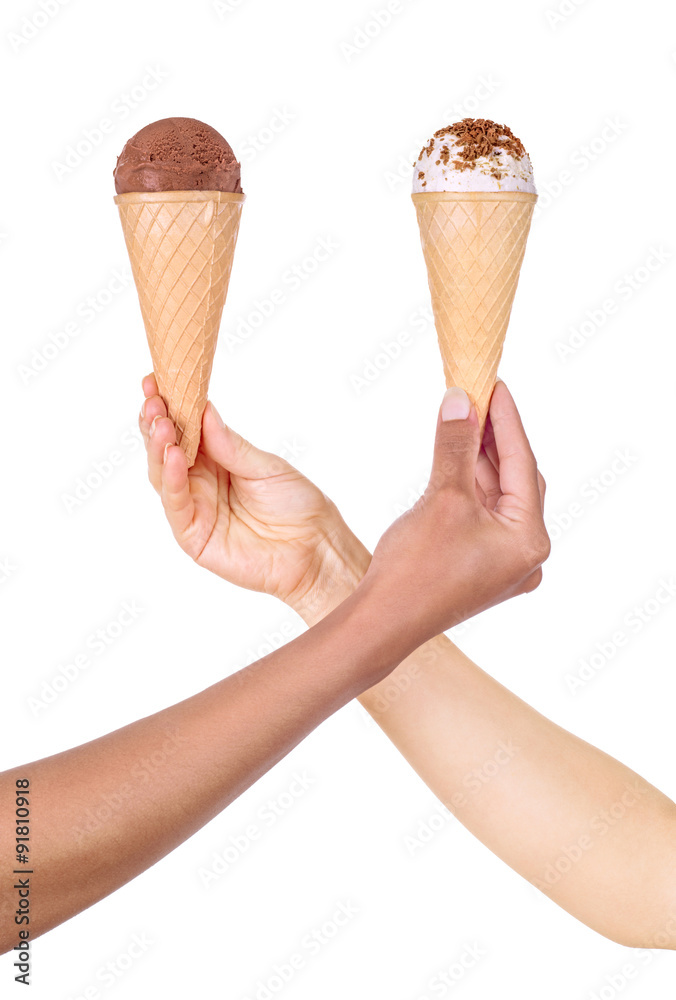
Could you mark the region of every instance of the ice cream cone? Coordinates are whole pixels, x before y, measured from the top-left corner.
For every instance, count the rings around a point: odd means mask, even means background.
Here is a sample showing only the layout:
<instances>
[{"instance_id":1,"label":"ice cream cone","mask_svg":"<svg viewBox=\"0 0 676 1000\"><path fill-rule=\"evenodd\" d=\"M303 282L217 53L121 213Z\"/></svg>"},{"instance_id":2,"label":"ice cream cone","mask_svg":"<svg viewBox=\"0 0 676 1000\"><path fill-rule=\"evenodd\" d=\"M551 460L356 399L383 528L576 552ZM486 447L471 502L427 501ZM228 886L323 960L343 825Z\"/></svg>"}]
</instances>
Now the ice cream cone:
<instances>
[{"instance_id":1,"label":"ice cream cone","mask_svg":"<svg viewBox=\"0 0 676 1000\"><path fill-rule=\"evenodd\" d=\"M455 385L465 389L476 407L480 424L483 429L496 377L536 199L535 193L506 192L434 192L413 194L427 270L435 322L447 386Z\"/></svg>"},{"instance_id":2,"label":"ice cream cone","mask_svg":"<svg viewBox=\"0 0 676 1000\"><path fill-rule=\"evenodd\" d=\"M130 193L116 196L115 201L118 206L160 394L177 429L178 442L184 449L190 467L194 462L201 435L201 421L206 402L221 316L227 292L244 195L217 191L167 191Z\"/></svg>"}]
</instances>

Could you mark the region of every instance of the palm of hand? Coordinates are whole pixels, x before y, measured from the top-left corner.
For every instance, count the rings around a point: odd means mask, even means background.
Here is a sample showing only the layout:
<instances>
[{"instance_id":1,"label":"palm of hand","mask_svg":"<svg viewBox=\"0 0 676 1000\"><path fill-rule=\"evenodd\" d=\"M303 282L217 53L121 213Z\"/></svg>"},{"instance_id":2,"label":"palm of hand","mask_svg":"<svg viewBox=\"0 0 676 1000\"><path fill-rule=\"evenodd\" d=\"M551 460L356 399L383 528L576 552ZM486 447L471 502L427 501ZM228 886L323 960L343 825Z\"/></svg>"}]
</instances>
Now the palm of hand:
<instances>
[{"instance_id":1,"label":"palm of hand","mask_svg":"<svg viewBox=\"0 0 676 1000\"><path fill-rule=\"evenodd\" d=\"M161 497L170 526L181 548L200 565L236 585L270 594L297 605L318 585L326 554L333 541L349 533L334 504L319 489L285 460L256 448L224 424L210 403L204 413L201 445L192 468L188 469L184 453L175 445L176 430L159 395L154 374L143 379L145 402L138 422L147 448L149 479Z\"/></svg>"},{"instance_id":2,"label":"palm of hand","mask_svg":"<svg viewBox=\"0 0 676 1000\"><path fill-rule=\"evenodd\" d=\"M276 459L274 472L260 478L249 478L229 472L201 452L189 474L189 486L194 504L193 520L182 542L183 548L198 564L237 585L271 594L286 601L295 596L300 596L312 586L319 566L321 544L330 530L335 511L333 505L315 485L281 459Z\"/></svg>"}]
</instances>

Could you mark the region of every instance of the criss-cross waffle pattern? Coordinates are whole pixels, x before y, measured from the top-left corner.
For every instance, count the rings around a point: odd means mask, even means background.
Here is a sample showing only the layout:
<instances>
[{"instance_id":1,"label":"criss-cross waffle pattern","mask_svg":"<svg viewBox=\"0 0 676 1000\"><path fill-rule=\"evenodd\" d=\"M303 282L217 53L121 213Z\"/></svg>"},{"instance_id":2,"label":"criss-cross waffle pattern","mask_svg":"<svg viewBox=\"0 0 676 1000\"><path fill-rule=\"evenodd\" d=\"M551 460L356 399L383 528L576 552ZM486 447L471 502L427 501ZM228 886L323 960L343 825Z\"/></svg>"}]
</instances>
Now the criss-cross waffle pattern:
<instances>
[{"instance_id":1,"label":"criss-cross waffle pattern","mask_svg":"<svg viewBox=\"0 0 676 1000\"><path fill-rule=\"evenodd\" d=\"M117 201L160 394L167 404L169 415L176 425L178 438L188 458L189 465L193 465L201 434L201 420L206 401L221 316L226 296L238 232L242 201L213 192L208 198L187 195L188 200L156 200L158 196L121 196Z\"/></svg>"},{"instance_id":2,"label":"criss-cross waffle pattern","mask_svg":"<svg viewBox=\"0 0 676 1000\"><path fill-rule=\"evenodd\" d=\"M478 193L445 201L444 196L430 193L414 196L446 383L464 388L476 406L481 427L483 427L495 381L523 257L536 197L490 195L484 199Z\"/></svg>"}]
</instances>

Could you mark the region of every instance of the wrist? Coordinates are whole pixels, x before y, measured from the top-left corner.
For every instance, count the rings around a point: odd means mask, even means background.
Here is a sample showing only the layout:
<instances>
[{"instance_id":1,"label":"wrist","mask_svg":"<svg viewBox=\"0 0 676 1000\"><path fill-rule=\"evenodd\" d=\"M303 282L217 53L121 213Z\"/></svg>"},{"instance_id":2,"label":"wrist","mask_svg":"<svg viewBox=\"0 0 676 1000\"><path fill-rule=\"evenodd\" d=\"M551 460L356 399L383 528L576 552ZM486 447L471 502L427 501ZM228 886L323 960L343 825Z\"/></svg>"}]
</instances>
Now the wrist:
<instances>
[{"instance_id":1,"label":"wrist","mask_svg":"<svg viewBox=\"0 0 676 1000\"><path fill-rule=\"evenodd\" d=\"M420 643L420 637L411 630L405 616L398 613L394 616L382 606L388 591L382 587L380 579L367 572L351 594L346 595L338 605L304 635L321 643L329 636L324 663L330 663L332 659L330 651L332 642L338 642L340 666L340 682L343 695L349 692L349 699L359 696L385 679Z\"/></svg>"},{"instance_id":2,"label":"wrist","mask_svg":"<svg viewBox=\"0 0 676 1000\"><path fill-rule=\"evenodd\" d=\"M324 618L354 592L366 573L372 557L367 549L343 522L335 531L325 537L317 550L318 568L314 582L302 595L292 595L286 602L305 622L308 626L312 626Z\"/></svg>"}]
</instances>

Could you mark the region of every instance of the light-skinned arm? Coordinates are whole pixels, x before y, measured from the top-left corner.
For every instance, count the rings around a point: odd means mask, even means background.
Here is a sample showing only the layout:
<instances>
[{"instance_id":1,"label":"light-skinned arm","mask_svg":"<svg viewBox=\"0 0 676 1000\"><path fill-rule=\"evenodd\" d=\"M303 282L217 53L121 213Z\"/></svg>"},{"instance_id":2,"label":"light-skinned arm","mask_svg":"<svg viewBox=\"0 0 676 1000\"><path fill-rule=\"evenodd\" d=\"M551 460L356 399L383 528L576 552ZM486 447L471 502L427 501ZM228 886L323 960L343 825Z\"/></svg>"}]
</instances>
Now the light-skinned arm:
<instances>
[{"instance_id":1,"label":"light-skinned arm","mask_svg":"<svg viewBox=\"0 0 676 1000\"><path fill-rule=\"evenodd\" d=\"M550 721L479 668L442 634L415 651L385 680L360 696L359 700L423 780L465 827L506 863L565 910L604 936L629 947L676 949L676 803L624 764ZM505 386L499 386L485 448L496 465L495 439L504 432L504 421L512 418L502 407ZM327 607L346 593L357 568L367 566L364 557L349 570L344 584L336 586ZM485 468L482 486L494 504L497 484ZM322 613L316 606L306 618L309 624Z\"/></svg>"}]
</instances>

